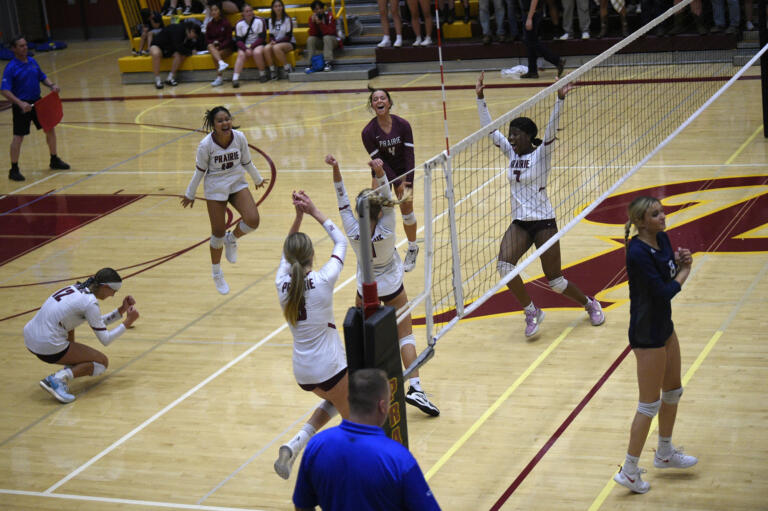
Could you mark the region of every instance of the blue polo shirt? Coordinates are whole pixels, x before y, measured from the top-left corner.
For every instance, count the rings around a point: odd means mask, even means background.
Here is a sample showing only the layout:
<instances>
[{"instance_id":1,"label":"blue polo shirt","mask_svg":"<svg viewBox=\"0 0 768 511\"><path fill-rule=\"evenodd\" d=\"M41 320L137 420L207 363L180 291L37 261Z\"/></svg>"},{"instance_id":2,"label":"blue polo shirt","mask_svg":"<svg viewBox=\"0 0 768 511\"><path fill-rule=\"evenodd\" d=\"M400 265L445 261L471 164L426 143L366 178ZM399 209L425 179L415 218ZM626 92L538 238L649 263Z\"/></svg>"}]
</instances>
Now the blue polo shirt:
<instances>
[{"instance_id":1,"label":"blue polo shirt","mask_svg":"<svg viewBox=\"0 0 768 511\"><path fill-rule=\"evenodd\" d=\"M399 443L387 437L381 428L343 420L340 425L318 433L309 442L301 461L293 497L294 505L299 508L312 508L318 505L325 511L381 511L410 510L427 511L440 509L415 459L409 451Z\"/></svg>"},{"instance_id":2,"label":"blue polo shirt","mask_svg":"<svg viewBox=\"0 0 768 511\"><path fill-rule=\"evenodd\" d=\"M33 57L27 56L27 62L23 62L14 57L6 66L4 70L0 90L9 90L18 98L23 101L29 102L37 100L41 95L40 82L45 81L46 77L38 64Z\"/></svg>"},{"instance_id":3,"label":"blue polo shirt","mask_svg":"<svg viewBox=\"0 0 768 511\"><path fill-rule=\"evenodd\" d=\"M629 241L626 259L630 299L630 313L629 336L630 344L634 347L662 347L674 330L671 314L671 300L681 289L680 284L674 280L678 268L675 262L674 253L667 233L662 231L657 234L658 251L635 236Z\"/></svg>"}]
</instances>

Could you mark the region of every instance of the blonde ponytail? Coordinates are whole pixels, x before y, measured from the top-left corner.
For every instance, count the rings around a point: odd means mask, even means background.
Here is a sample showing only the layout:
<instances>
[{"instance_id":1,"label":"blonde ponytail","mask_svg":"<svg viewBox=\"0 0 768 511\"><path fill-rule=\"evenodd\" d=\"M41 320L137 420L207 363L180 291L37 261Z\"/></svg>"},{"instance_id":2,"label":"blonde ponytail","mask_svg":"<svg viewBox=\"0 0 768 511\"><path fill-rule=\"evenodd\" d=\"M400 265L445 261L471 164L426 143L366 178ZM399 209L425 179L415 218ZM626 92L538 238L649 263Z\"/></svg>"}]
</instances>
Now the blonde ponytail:
<instances>
[{"instance_id":1,"label":"blonde ponytail","mask_svg":"<svg viewBox=\"0 0 768 511\"><path fill-rule=\"evenodd\" d=\"M305 287L304 280L306 269L311 266L314 253L311 240L305 233L297 232L288 236L284 243L283 252L286 260L291 266L290 272L291 280L286 303L284 309L284 316L289 325L296 326L299 319L300 310L304 305L304 299Z\"/></svg>"},{"instance_id":2,"label":"blonde ponytail","mask_svg":"<svg viewBox=\"0 0 768 511\"><path fill-rule=\"evenodd\" d=\"M628 220L625 225L625 245L628 244L630 231L633 224L637 229L637 226L643 219L647 210L654 204L660 203L659 199L649 196L639 196L632 200L628 207Z\"/></svg>"},{"instance_id":3,"label":"blonde ponytail","mask_svg":"<svg viewBox=\"0 0 768 511\"><path fill-rule=\"evenodd\" d=\"M624 235L625 241L625 246L628 244L630 232L632 224L632 222L628 220L625 224L625 237Z\"/></svg>"},{"instance_id":4,"label":"blonde ponytail","mask_svg":"<svg viewBox=\"0 0 768 511\"><path fill-rule=\"evenodd\" d=\"M370 220L377 220L383 207L392 207L411 200L412 190L406 186L403 196L398 200L387 198L370 188L363 189L357 196L358 202L360 197L365 196L368 198L369 206L369 216ZM358 210L358 216L360 213Z\"/></svg>"}]
</instances>

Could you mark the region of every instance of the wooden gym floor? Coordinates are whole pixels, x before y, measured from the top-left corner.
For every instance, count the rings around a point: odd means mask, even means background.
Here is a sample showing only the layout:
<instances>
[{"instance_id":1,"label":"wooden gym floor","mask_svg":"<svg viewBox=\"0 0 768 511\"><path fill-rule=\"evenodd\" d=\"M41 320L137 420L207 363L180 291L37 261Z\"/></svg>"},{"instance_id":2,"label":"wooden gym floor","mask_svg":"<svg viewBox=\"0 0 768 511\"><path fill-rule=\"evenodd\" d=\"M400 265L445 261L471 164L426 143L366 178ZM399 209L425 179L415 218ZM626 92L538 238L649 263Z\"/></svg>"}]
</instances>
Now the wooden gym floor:
<instances>
[{"instance_id":1,"label":"wooden gym floor","mask_svg":"<svg viewBox=\"0 0 768 511\"><path fill-rule=\"evenodd\" d=\"M370 183L359 133L369 118L364 82L243 84L237 96L229 84L214 90L206 83L183 84L157 93L150 85L122 86L115 61L127 48L124 42L93 42L37 56L44 71L61 86L66 117L57 130L61 158L73 165L70 172L49 172L44 135L34 132L25 140L20 161L24 184L0 179L0 340L4 390L0 396L0 509L22 509L290 509L295 473L286 483L272 471L278 447L296 431L318 401L295 384L291 369L291 337L280 316L273 281L283 240L291 222L290 191L302 188L338 222L325 154L332 152L340 160L350 194ZM681 340L685 389L673 441L701 460L687 472L652 469L653 431L641 458L652 492L638 497L610 480L623 458L636 401L635 362L627 351L628 289L620 283L597 294L610 305L605 326L593 329L578 309L551 309L537 341L525 342L519 312L463 322L438 343L437 356L421 370L424 386L443 413L434 419L408 409L411 447L442 507L447 510L516 509L525 510L768 509L766 417L768 264L768 144L761 134L760 80L741 80L620 190L710 179L709 185L666 194L665 205L695 204L668 217L669 230L680 227L717 242L695 256L694 273L674 302L675 327ZM75 402L62 406L39 388L38 381L52 370L25 350L21 330L47 296L57 289L104 266L121 269L126 281L118 296L132 294L142 315L135 327L106 349L111 364L105 376L74 381ZM223 266L232 293L220 297L211 281L207 241L209 225L202 200L190 211L178 205L193 169L203 111L218 104L228 105L253 146L258 147L257 167L277 180L260 207L261 227L240 242L238 264ZM438 74L377 77L372 84L394 90L395 110L414 126L417 163L444 149L441 97ZM623 212L614 218L583 222L562 241L563 264L578 266L617 246L609 239L623 236ZM471 74L449 74L446 82L469 87L448 92L449 132L454 143L478 128ZM354 257L350 251L335 299L337 323L354 300ZM494 89L488 105L497 116L539 88ZM5 144L0 152L0 169L9 169L10 110L0 113ZM319 261L331 252L319 226L308 220L304 228L314 238ZM420 266L405 279L412 295L422 287ZM101 347L84 326L77 339ZM506 83L497 73L489 73L488 83ZM426 346L422 329L416 330L420 350ZM251 94L265 91L290 91L291 95ZM105 312L117 304L114 298L101 306Z\"/></svg>"}]
</instances>

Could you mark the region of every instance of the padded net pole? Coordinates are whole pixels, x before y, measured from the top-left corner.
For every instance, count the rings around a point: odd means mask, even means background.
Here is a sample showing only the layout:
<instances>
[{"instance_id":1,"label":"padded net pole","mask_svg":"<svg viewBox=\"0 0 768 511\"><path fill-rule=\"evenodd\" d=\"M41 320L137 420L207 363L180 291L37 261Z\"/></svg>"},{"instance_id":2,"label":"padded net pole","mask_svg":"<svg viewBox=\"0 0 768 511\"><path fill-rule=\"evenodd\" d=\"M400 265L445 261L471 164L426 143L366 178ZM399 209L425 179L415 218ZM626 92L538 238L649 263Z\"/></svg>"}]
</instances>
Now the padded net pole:
<instances>
[{"instance_id":1,"label":"padded net pole","mask_svg":"<svg viewBox=\"0 0 768 511\"><path fill-rule=\"evenodd\" d=\"M377 286L372 269L372 252L371 235L369 213L369 200L365 195L358 199L357 207L360 235L360 263L363 274L363 309L365 318L369 317L379 308L379 302L377 290Z\"/></svg>"}]
</instances>

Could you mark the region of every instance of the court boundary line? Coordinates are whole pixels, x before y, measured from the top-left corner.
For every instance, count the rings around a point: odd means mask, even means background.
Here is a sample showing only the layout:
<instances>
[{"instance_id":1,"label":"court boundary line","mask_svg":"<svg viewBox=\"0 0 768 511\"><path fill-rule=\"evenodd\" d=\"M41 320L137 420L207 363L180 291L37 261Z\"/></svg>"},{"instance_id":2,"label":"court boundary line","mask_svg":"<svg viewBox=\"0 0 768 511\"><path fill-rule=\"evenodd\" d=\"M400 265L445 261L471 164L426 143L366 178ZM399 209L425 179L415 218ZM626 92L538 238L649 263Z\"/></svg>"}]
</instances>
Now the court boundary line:
<instances>
[{"instance_id":1,"label":"court boundary line","mask_svg":"<svg viewBox=\"0 0 768 511\"><path fill-rule=\"evenodd\" d=\"M110 503L130 505L139 505L153 507L176 509L185 509L205 511L262 511L254 508L210 506L197 504L187 504L172 502L142 500L136 499L129 499L72 494L52 493L18 490L4 489L0 488L0 494L52 498L96 502Z\"/></svg>"}]
</instances>

